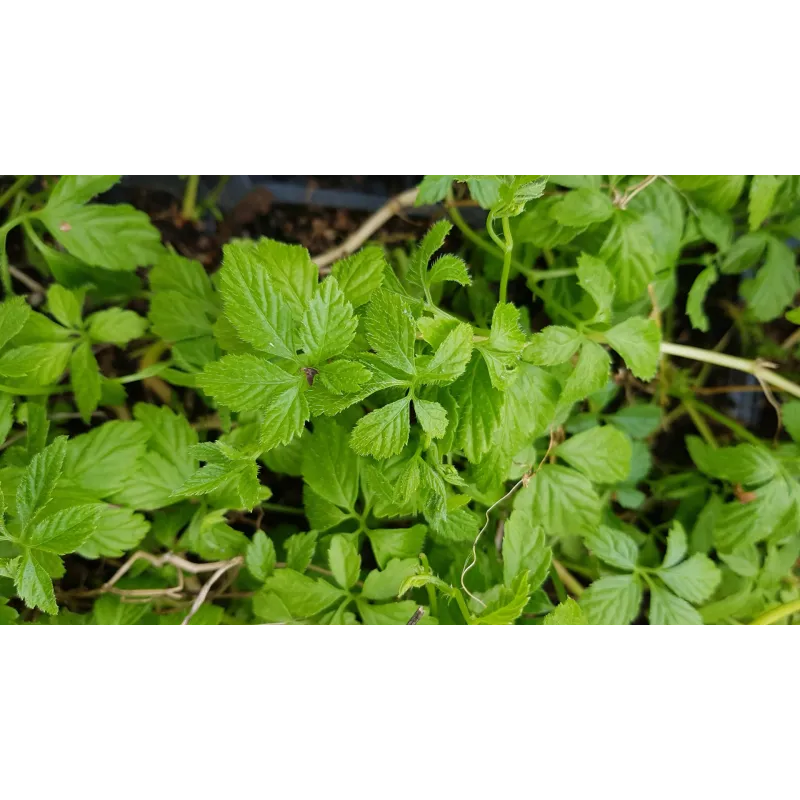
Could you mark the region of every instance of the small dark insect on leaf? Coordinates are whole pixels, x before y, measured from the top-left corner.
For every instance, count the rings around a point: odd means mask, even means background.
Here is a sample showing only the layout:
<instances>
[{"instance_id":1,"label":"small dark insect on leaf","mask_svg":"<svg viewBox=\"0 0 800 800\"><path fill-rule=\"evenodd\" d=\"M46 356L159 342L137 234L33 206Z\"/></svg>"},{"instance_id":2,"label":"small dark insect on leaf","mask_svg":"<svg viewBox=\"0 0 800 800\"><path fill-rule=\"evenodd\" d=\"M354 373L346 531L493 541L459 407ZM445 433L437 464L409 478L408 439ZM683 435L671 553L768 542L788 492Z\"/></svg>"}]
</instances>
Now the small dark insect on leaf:
<instances>
[{"instance_id":1,"label":"small dark insect on leaf","mask_svg":"<svg viewBox=\"0 0 800 800\"><path fill-rule=\"evenodd\" d=\"M419 606L412 616L406 624L409 625L416 625L422 617L424 613L424 608Z\"/></svg>"},{"instance_id":2,"label":"small dark insect on leaf","mask_svg":"<svg viewBox=\"0 0 800 800\"><path fill-rule=\"evenodd\" d=\"M318 370L310 367L304 367L302 371L304 372L308 385L312 387L314 380L315 376L318 374Z\"/></svg>"}]
</instances>

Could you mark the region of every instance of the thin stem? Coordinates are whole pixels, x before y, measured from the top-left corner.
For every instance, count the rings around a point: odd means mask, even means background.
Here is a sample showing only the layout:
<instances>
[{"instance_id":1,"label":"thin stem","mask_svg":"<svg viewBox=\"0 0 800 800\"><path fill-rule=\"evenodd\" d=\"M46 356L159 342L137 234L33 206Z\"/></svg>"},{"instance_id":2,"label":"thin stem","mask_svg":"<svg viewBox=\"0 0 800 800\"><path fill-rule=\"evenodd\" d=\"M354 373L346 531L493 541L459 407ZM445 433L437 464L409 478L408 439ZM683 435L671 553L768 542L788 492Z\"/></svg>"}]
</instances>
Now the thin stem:
<instances>
[{"instance_id":1,"label":"thin stem","mask_svg":"<svg viewBox=\"0 0 800 800\"><path fill-rule=\"evenodd\" d=\"M758 617L749 624L754 625L769 625L779 621L796 613L800 613L800 599L798 599L769 610Z\"/></svg>"},{"instance_id":2,"label":"thin stem","mask_svg":"<svg viewBox=\"0 0 800 800\"><path fill-rule=\"evenodd\" d=\"M474 623L474 619L469 611L463 596L460 590L455 589L454 596L464 619L467 624L470 625Z\"/></svg>"},{"instance_id":3,"label":"thin stem","mask_svg":"<svg viewBox=\"0 0 800 800\"><path fill-rule=\"evenodd\" d=\"M496 256L497 252L494 246L488 243L467 224L460 212L455 206L448 203L447 208L449 215L456 226L466 238L478 247L490 254Z\"/></svg>"},{"instance_id":4,"label":"thin stem","mask_svg":"<svg viewBox=\"0 0 800 800\"><path fill-rule=\"evenodd\" d=\"M499 302L502 304L506 303L507 297L507 287L510 274L511 264L511 259L513 248L513 241L509 222L507 217L502 217L502 225L505 242L505 248L499 293Z\"/></svg>"},{"instance_id":5,"label":"thin stem","mask_svg":"<svg viewBox=\"0 0 800 800\"><path fill-rule=\"evenodd\" d=\"M691 401L685 401L684 407L691 418L696 428L700 433L708 445L717 450L718 445L712 431L707 424L705 420L694 406Z\"/></svg>"},{"instance_id":6,"label":"thin stem","mask_svg":"<svg viewBox=\"0 0 800 800\"><path fill-rule=\"evenodd\" d=\"M189 175L187 181L183 198L182 211L182 216L184 220L194 221L196 217L196 204L200 175Z\"/></svg>"},{"instance_id":7,"label":"thin stem","mask_svg":"<svg viewBox=\"0 0 800 800\"><path fill-rule=\"evenodd\" d=\"M800 386L776 373L763 363L689 346L662 341L661 348L662 353L703 362L732 369L751 374L780 390L800 398Z\"/></svg>"},{"instance_id":8,"label":"thin stem","mask_svg":"<svg viewBox=\"0 0 800 800\"><path fill-rule=\"evenodd\" d=\"M583 321L551 297L546 294L533 283L529 281L528 286L531 292L545 303L550 305L556 311L569 321L579 330L583 330Z\"/></svg>"},{"instance_id":9,"label":"thin stem","mask_svg":"<svg viewBox=\"0 0 800 800\"><path fill-rule=\"evenodd\" d=\"M297 516L304 516L305 514L303 509L276 503L261 503L260 508L269 511Z\"/></svg>"},{"instance_id":10,"label":"thin stem","mask_svg":"<svg viewBox=\"0 0 800 800\"><path fill-rule=\"evenodd\" d=\"M0 196L0 209L18 192L23 189L32 182L35 176L28 176L24 175L18 177L16 181Z\"/></svg>"},{"instance_id":11,"label":"thin stem","mask_svg":"<svg viewBox=\"0 0 800 800\"><path fill-rule=\"evenodd\" d=\"M691 405L708 417L725 426L741 439L760 447L765 447L764 443L744 427L718 411L712 407L698 400L692 400L690 405L687 402L687 411Z\"/></svg>"},{"instance_id":12,"label":"thin stem","mask_svg":"<svg viewBox=\"0 0 800 800\"><path fill-rule=\"evenodd\" d=\"M584 588L562 563L553 558L552 563L553 568L564 585L574 596L579 597L583 593Z\"/></svg>"},{"instance_id":13,"label":"thin stem","mask_svg":"<svg viewBox=\"0 0 800 800\"><path fill-rule=\"evenodd\" d=\"M494 229L494 218L490 211L486 221L486 228L490 237L497 246L501 253L505 253L505 247L504 243L497 234Z\"/></svg>"}]
</instances>

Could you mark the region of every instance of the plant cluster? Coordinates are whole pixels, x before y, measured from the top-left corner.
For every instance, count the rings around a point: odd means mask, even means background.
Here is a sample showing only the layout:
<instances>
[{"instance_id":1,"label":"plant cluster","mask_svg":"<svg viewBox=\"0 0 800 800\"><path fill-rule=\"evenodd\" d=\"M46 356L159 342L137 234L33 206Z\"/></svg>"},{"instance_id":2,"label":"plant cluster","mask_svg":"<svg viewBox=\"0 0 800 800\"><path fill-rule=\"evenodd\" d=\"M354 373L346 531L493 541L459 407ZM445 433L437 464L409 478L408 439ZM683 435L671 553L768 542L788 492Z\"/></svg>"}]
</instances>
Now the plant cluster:
<instances>
[{"instance_id":1,"label":"plant cluster","mask_svg":"<svg viewBox=\"0 0 800 800\"><path fill-rule=\"evenodd\" d=\"M320 624L730 624L800 620L800 399L796 296L800 288L795 251L800 232L800 178L788 176L427 176L419 186L417 205L439 205L436 220L417 244L393 249L372 243L320 270L305 247L264 238L229 240L214 272L166 247L148 215L130 206L94 203L120 176L63 176L55 182L21 175L0 196L0 277L0 623L123 624L315 623ZM743 425L725 403L737 390L756 400L759 419ZM485 232L470 228L459 210L465 202L485 210Z\"/></svg>"}]
</instances>

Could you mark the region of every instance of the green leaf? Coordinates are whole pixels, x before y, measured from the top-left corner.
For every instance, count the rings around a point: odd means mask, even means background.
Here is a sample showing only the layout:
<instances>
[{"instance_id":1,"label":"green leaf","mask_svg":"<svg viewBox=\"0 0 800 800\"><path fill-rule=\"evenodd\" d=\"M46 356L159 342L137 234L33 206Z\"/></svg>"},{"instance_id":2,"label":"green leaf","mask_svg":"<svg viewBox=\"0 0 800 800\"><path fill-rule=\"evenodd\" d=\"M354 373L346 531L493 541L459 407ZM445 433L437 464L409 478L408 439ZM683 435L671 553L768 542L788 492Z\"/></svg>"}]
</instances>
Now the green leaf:
<instances>
[{"instance_id":1,"label":"green leaf","mask_svg":"<svg viewBox=\"0 0 800 800\"><path fill-rule=\"evenodd\" d=\"M43 563L45 554L24 547L16 572L15 585L19 596L29 608L39 608L48 614L55 615L59 612L51 578Z\"/></svg>"},{"instance_id":2,"label":"green leaf","mask_svg":"<svg viewBox=\"0 0 800 800\"><path fill-rule=\"evenodd\" d=\"M331 538L328 553L329 566L337 583L345 590L349 589L357 582L361 567L361 559L357 547L357 537L352 534L336 534Z\"/></svg>"},{"instance_id":3,"label":"green leaf","mask_svg":"<svg viewBox=\"0 0 800 800\"><path fill-rule=\"evenodd\" d=\"M717 282L718 275L714 265L707 267L699 273L692 285L689 292L686 305L686 311L693 328L706 332L710 329L710 322L703 308L708 290Z\"/></svg>"},{"instance_id":4,"label":"green leaf","mask_svg":"<svg viewBox=\"0 0 800 800\"><path fill-rule=\"evenodd\" d=\"M414 400L414 409L416 417L426 434L434 438L442 438L446 433L448 422L447 414L443 406L439 402L421 400L416 398Z\"/></svg>"},{"instance_id":5,"label":"green leaf","mask_svg":"<svg viewBox=\"0 0 800 800\"><path fill-rule=\"evenodd\" d=\"M31 309L24 297L16 296L8 299L0 304L0 348L17 335L24 327L31 313Z\"/></svg>"},{"instance_id":6,"label":"green leaf","mask_svg":"<svg viewBox=\"0 0 800 800\"><path fill-rule=\"evenodd\" d=\"M542 624L547 625L576 625L589 624L581 608L577 602L571 598L567 598L564 602L560 603L556 608L545 617Z\"/></svg>"},{"instance_id":7,"label":"green leaf","mask_svg":"<svg viewBox=\"0 0 800 800\"><path fill-rule=\"evenodd\" d=\"M331 358L344 352L352 342L356 332L357 322L352 306L339 288L335 277L330 276L320 284L318 290L308 303L302 318L299 329L299 339L303 349L313 364L321 364Z\"/></svg>"},{"instance_id":8,"label":"green leaf","mask_svg":"<svg viewBox=\"0 0 800 800\"><path fill-rule=\"evenodd\" d=\"M380 288L383 282L385 271L389 268L381 248L373 246L363 248L353 255L334 263L331 269L331 274L338 281L339 287L347 300L356 308L367 303L371 298L374 292Z\"/></svg>"},{"instance_id":9,"label":"green leaf","mask_svg":"<svg viewBox=\"0 0 800 800\"><path fill-rule=\"evenodd\" d=\"M631 623L638 615L642 599L642 588L637 578L633 575L619 575L601 578L591 584L581 596L580 605L590 624L611 625L626 625Z\"/></svg>"},{"instance_id":10,"label":"green leaf","mask_svg":"<svg viewBox=\"0 0 800 800\"><path fill-rule=\"evenodd\" d=\"M428 205L436 204L445 198L448 190L454 180L454 176L444 175L432 175L425 176L419 185L417 197L415 201L415 206Z\"/></svg>"},{"instance_id":11,"label":"green leaf","mask_svg":"<svg viewBox=\"0 0 800 800\"><path fill-rule=\"evenodd\" d=\"M584 474L594 483L612 484L624 481L629 476L632 453L630 441L626 435L613 426L608 425L595 427L573 436L558 446L556 451L557 455Z\"/></svg>"},{"instance_id":12,"label":"green leaf","mask_svg":"<svg viewBox=\"0 0 800 800\"><path fill-rule=\"evenodd\" d=\"M302 470L304 480L317 495L334 504L349 511L353 510L358 496L359 476L359 459L348 443L348 432L335 422L323 419L317 419L314 424L314 431L304 447L302 459Z\"/></svg>"},{"instance_id":13,"label":"green leaf","mask_svg":"<svg viewBox=\"0 0 800 800\"><path fill-rule=\"evenodd\" d=\"M89 539L95 530L100 511L96 503L69 507L37 520L25 535L25 544L33 548L60 555L73 552Z\"/></svg>"},{"instance_id":14,"label":"green leaf","mask_svg":"<svg viewBox=\"0 0 800 800\"><path fill-rule=\"evenodd\" d=\"M16 512L23 534L35 518L45 507L49 501L62 470L66 452L67 436L58 436L49 446L33 457L23 473L16 492Z\"/></svg>"},{"instance_id":15,"label":"green leaf","mask_svg":"<svg viewBox=\"0 0 800 800\"><path fill-rule=\"evenodd\" d=\"M629 303L639 299L655 276L658 266L652 243L647 227L630 212L622 212L615 219L598 255L607 265L615 280L618 298L624 303Z\"/></svg>"},{"instance_id":16,"label":"green leaf","mask_svg":"<svg viewBox=\"0 0 800 800\"><path fill-rule=\"evenodd\" d=\"M253 355L228 355L216 362L206 365L204 372L198 379L198 385L220 404L228 407L235 411L255 411L276 403L287 393L299 393L302 384L306 381L299 371L293 375L272 363Z\"/></svg>"},{"instance_id":17,"label":"green leaf","mask_svg":"<svg viewBox=\"0 0 800 800\"><path fill-rule=\"evenodd\" d=\"M483 358L475 356L467 367L465 373L452 387L452 393L459 405L459 417L456 435L457 444L471 462L476 463L490 448L500 422L504 398L504 394L493 386L489 371Z\"/></svg>"},{"instance_id":18,"label":"green leaf","mask_svg":"<svg viewBox=\"0 0 800 800\"><path fill-rule=\"evenodd\" d=\"M703 603L714 593L721 579L721 573L713 561L704 554L696 553L688 559L674 567L659 570L658 574L667 587L683 599L696 604Z\"/></svg>"},{"instance_id":19,"label":"green leaf","mask_svg":"<svg viewBox=\"0 0 800 800\"><path fill-rule=\"evenodd\" d=\"M448 254L442 256L431 265L430 270L426 277L426 282L429 287L445 281L453 281L463 286L467 286L471 285L472 281L465 261L456 255Z\"/></svg>"},{"instance_id":20,"label":"green leaf","mask_svg":"<svg viewBox=\"0 0 800 800\"><path fill-rule=\"evenodd\" d=\"M655 377L658 367L660 353L661 335L660 329L654 320L640 317L631 317L605 333L606 340L624 359L628 367L634 375L644 381L648 381Z\"/></svg>"},{"instance_id":21,"label":"green leaf","mask_svg":"<svg viewBox=\"0 0 800 800\"><path fill-rule=\"evenodd\" d=\"M465 323L459 323L446 337L430 359L420 371L417 377L417 384L445 384L453 382L463 374L472 354L472 327Z\"/></svg>"},{"instance_id":22,"label":"green leaf","mask_svg":"<svg viewBox=\"0 0 800 800\"><path fill-rule=\"evenodd\" d=\"M59 382L67 366L73 347L72 342L48 342L20 346L4 352L0 357L0 375L11 377L26 377L42 385Z\"/></svg>"},{"instance_id":23,"label":"green leaf","mask_svg":"<svg viewBox=\"0 0 800 800\"><path fill-rule=\"evenodd\" d=\"M263 583L273 574L276 561L276 552L272 540L261 530L257 530L248 545L245 556L245 561L247 568L256 579Z\"/></svg>"},{"instance_id":24,"label":"green leaf","mask_svg":"<svg viewBox=\"0 0 800 800\"><path fill-rule=\"evenodd\" d=\"M695 463L706 474L734 483L750 485L763 483L775 477L779 469L778 463L766 448L745 444L729 447L713 449L696 436L690 436L686 438L686 446Z\"/></svg>"},{"instance_id":25,"label":"green leaf","mask_svg":"<svg viewBox=\"0 0 800 800\"><path fill-rule=\"evenodd\" d=\"M84 422L89 425L92 414L96 409L101 399L101 378L98 365L90 344L84 340L71 355L70 368L72 380L72 386L76 404Z\"/></svg>"},{"instance_id":26,"label":"green leaf","mask_svg":"<svg viewBox=\"0 0 800 800\"><path fill-rule=\"evenodd\" d=\"M611 416L607 417L607 420L634 439L645 439L657 430L661 423L662 414L660 407L653 405L638 404L624 407Z\"/></svg>"},{"instance_id":27,"label":"green leaf","mask_svg":"<svg viewBox=\"0 0 800 800\"><path fill-rule=\"evenodd\" d=\"M737 239L726 253L721 268L722 274L738 274L753 267L761 257L770 239L765 233L760 233L747 234Z\"/></svg>"},{"instance_id":28,"label":"green leaf","mask_svg":"<svg viewBox=\"0 0 800 800\"><path fill-rule=\"evenodd\" d=\"M525 358L528 362L542 366L548 366L560 364L569 360L578 350L584 341L584 337L576 329L560 326L551 325L534 334L525 350Z\"/></svg>"},{"instance_id":29,"label":"green leaf","mask_svg":"<svg viewBox=\"0 0 800 800\"><path fill-rule=\"evenodd\" d=\"M435 252L443 246L446 237L452 229L452 223L446 220L439 220L428 230L411 257L406 276L407 280L411 285L421 289L428 284L428 265Z\"/></svg>"},{"instance_id":30,"label":"green leaf","mask_svg":"<svg viewBox=\"0 0 800 800\"><path fill-rule=\"evenodd\" d=\"M272 239L263 238L250 247L257 264L266 270L270 283L289 307L292 314L299 318L303 313L317 285L318 279L318 269L311 259L307 250L303 246L286 244Z\"/></svg>"},{"instance_id":31,"label":"green leaf","mask_svg":"<svg viewBox=\"0 0 800 800\"><path fill-rule=\"evenodd\" d=\"M800 282L793 252L785 243L770 237L765 264L759 269L755 278L744 280L741 285L740 290L754 316L758 321L765 322L779 317L787 306L791 305L795 295L800 289Z\"/></svg>"},{"instance_id":32,"label":"green leaf","mask_svg":"<svg viewBox=\"0 0 800 800\"><path fill-rule=\"evenodd\" d=\"M150 529L150 524L143 515L136 513L131 509L97 504L98 516L94 533L77 548L77 552L84 558L95 559L103 557L118 558L137 547Z\"/></svg>"},{"instance_id":33,"label":"green leaf","mask_svg":"<svg viewBox=\"0 0 800 800\"><path fill-rule=\"evenodd\" d=\"M585 541L587 548L595 554L599 559L612 566L624 571L633 571L636 567L638 560L638 548L634 540L626 532L601 524L597 529L586 534Z\"/></svg>"},{"instance_id":34,"label":"green leaf","mask_svg":"<svg viewBox=\"0 0 800 800\"><path fill-rule=\"evenodd\" d=\"M535 474L527 486L519 492L514 504L514 508L528 506L532 509L532 520L542 526L547 536L563 536L586 535L597 529L600 520L601 506L600 501L591 484L584 476L574 470L557 465L545 464Z\"/></svg>"},{"instance_id":35,"label":"green leaf","mask_svg":"<svg viewBox=\"0 0 800 800\"><path fill-rule=\"evenodd\" d=\"M590 188L581 188L567 193L559 202L552 207L550 214L560 225L576 227L583 227L608 220L613 215L614 207L609 196L601 191Z\"/></svg>"},{"instance_id":36,"label":"green leaf","mask_svg":"<svg viewBox=\"0 0 800 800\"><path fill-rule=\"evenodd\" d=\"M293 534L285 543L287 555L287 563L288 567L299 572L304 572L310 563L316 550L318 535L315 531Z\"/></svg>"},{"instance_id":37,"label":"green leaf","mask_svg":"<svg viewBox=\"0 0 800 800\"><path fill-rule=\"evenodd\" d=\"M321 531L325 531L335 527L348 518L347 514L338 507L317 494L306 484L303 489L303 502L305 514L314 529Z\"/></svg>"},{"instance_id":38,"label":"green leaf","mask_svg":"<svg viewBox=\"0 0 800 800\"><path fill-rule=\"evenodd\" d=\"M361 596L371 600L388 600L398 597L400 586L406 578L415 573L419 563L418 558L410 558L402 559L392 558L382 571L373 570L366 576Z\"/></svg>"},{"instance_id":39,"label":"green leaf","mask_svg":"<svg viewBox=\"0 0 800 800\"><path fill-rule=\"evenodd\" d=\"M523 570L512 582L508 589L501 589L500 598L497 604L489 605L482 615L476 619L476 624L489 625L487 624L498 625L512 624L523 612L531 593L528 581L528 570Z\"/></svg>"},{"instance_id":40,"label":"green leaf","mask_svg":"<svg viewBox=\"0 0 800 800\"><path fill-rule=\"evenodd\" d=\"M711 209L703 208L697 208L697 216L700 229L703 236L714 244L722 252L727 251L730 247L734 232L733 222L729 214L717 212Z\"/></svg>"},{"instance_id":41,"label":"green leaf","mask_svg":"<svg viewBox=\"0 0 800 800\"><path fill-rule=\"evenodd\" d=\"M662 564L662 568L666 569L674 566L684 559L688 551L688 546L687 537L682 524L677 520L674 519L668 534L666 552Z\"/></svg>"},{"instance_id":42,"label":"green leaf","mask_svg":"<svg viewBox=\"0 0 800 800\"><path fill-rule=\"evenodd\" d=\"M331 392L338 395L357 392L371 377L370 371L363 365L357 362L340 359L334 362L319 366L319 378L327 389Z\"/></svg>"},{"instance_id":43,"label":"green leaf","mask_svg":"<svg viewBox=\"0 0 800 800\"><path fill-rule=\"evenodd\" d=\"M406 396L368 414L360 419L351 433L350 446L360 455L370 455L380 460L399 453L407 444L410 432L409 406L410 397Z\"/></svg>"},{"instance_id":44,"label":"green leaf","mask_svg":"<svg viewBox=\"0 0 800 800\"><path fill-rule=\"evenodd\" d=\"M615 291L614 279L603 260L582 252L578 259L577 277L579 285L592 297L597 310L589 322L606 323L610 321Z\"/></svg>"},{"instance_id":45,"label":"green leaf","mask_svg":"<svg viewBox=\"0 0 800 800\"><path fill-rule=\"evenodd\" d=\"M417 609L417 604L412 601L406 601L376 605L369 604L359 599L356 605L365 625L406 625ZM419 625L435 624L436 621L426 614L419 621Z\"/></svg>"},{"instance_id":46,"label":"green leaf","mask_svg":"<svg viewBox=\"0 0 800 800\"><path fill-rule=\"evenodd\" d=\"M783 404L781 408L784 426L791 437L796 443L800 442L800 401L796 400L792 400Z\"/></svg>"},{"instance_id":47,"label":"green leaf","mask_svg":"<svg viewBox=\"0 0 800 800\"><path fill-rule=\"evenodd\" d=\"M409 305L403 298L384 289L375 292L368 306L366 317L366 334L370 345L382 360L399 370L406 375L413 375L415 371L414 362L415 324Z\"/></svg>"},{"instance_id":48,"label":"green leaf","mask_svg":"<svg viewBox=\"0 0 800 800\"><path fill-rule=\"evenodd\" d=\"M607 382L610 364L610 357L603 347L595 342L586 339L582 345L579 358L565 384L559 400L559 408L565 408L604 388Z\"/></svg>"},{"instance_id":49,"label":"green leaf","mask_svg":"<svg viewBox=\"0 0 800 800\"><path fill-rule=\"evenodd\" d=\"M220 287L227 317L243 340L259 350L286 359L294 359L296 353L293 341L291 307L271 281L265 264L259 260L254 247L232 242L223 248L223 266L220 272Z\"/></svg>"},{"instance_id":50,"label":"green leaf","mask_svg":"<svg viewBox=\"0 0 800 800\"><path fill-rule=\"evenodd\" d=\"M541 526L534 523L530 506L525 505L514 509L505 525L502 547L504 584L511 588L516 577L523 569L529 572L529 587L532 592L544 582L551 564L552 551L546 544L544 532Z\"/></svg>"},{"instance_id":51,"label":"green leaf","mask_svg":"<svg viewBox=\"0 0 800 800\"><path fill-rule=\"evenodd\" d=\"M116 308L112 308L96 312L87 319L89 335L94 342L101 343L109 342L121 347L127 345L131 340L141 338L147 329L147 321L131 310ZM172 315L178 314L182 310L173 305L170 310Z\"/></svg>"},{"instance_id":52,"label":"green leaf","mask_svg":"<svg viewBox=\"0 0 800 800\"><path fill-rule=\"evenodd\" d=\"M346 596L343 591L320 579L311 579L289 568L277 570L265 583L266 590L275 593L295 619L305 619L313 616L323 611Z\"/></svg>"},{"instance_id":53,"label":"green leaf","mask_svg":"<svg viewBox=\"0 0 800 800\"><path fill-rule=\"evenodd\" d=\"M542 196L546 187L547 177L525 175L513 176L502 176L497 192L497 200L491 206L492 215L497 218L516 216L523 212L527 203Z\"/></svg>"},{"instance_id":54,"label":"green leaf","mask_svg":"<svg viewBox=\"0 0 800 800\"><path fill-rule=\"evenodd\" d=\"M698 625L703 624L702 617L691 605L661 587L654 585L650 591L650 598L649 620L651 625Z\"/></svg>"},{"instance_id":55,"label":"green leaf","mask_svg":"<svg viewBox=\"0 0 800 800\"><path fill-rule=\"evenodd\" d=\"M67 206L86 203L97 195L106 192L120 180L121 176L117 175L64 175L59 178L48 199L48 207L52 208L62 206Z\"/></svg>"},{"instance_id":56,"label":"green leaf","mask_svg":"<svg viewBox=\"0 0 800 800\"><path fill-rule=\"evenodd\" d=\"M779 177L768 175L753 175L749 193L748 214L749 227L751 232L757 230L770 214L772 210L776 195L781 183Z\"/></svg>"},{"instance_id":57,"label":"green leaf","mask_svg":"<svg viewBox=\"0 0 800 800\"><path fill-rule=\"evenodd\" d=\"M366 532L371 544L378 566L384 569L390 560L394 558L403 559L416 558L422 550L427 530L425 525L415 525L409 528L369 529Z\"/></svg>"},{"instance_id":58,"label":"green leaf","mask_svg":"<svg viewBox=\"0 0 800 800\"><path fill-rule=\"evenodd\" d=\"M47 304L49 313L67 328L80 329L82 322L82 296L63 287L58 284L51 284L47 291Z\"/></svg>"},{"instance_id":59,"label":"green leaf","mask_svg":"<svg viewBox=\"0 0 800 800\"><path fill-rule=\"evenodd\" d=\"M72 255L88 265L114 270L132 271L139 267L155 263L164 252L159 231L151 223L148 215L128 205L47 205L38 215L55 239Z\"/></svg>"}]
</instances>

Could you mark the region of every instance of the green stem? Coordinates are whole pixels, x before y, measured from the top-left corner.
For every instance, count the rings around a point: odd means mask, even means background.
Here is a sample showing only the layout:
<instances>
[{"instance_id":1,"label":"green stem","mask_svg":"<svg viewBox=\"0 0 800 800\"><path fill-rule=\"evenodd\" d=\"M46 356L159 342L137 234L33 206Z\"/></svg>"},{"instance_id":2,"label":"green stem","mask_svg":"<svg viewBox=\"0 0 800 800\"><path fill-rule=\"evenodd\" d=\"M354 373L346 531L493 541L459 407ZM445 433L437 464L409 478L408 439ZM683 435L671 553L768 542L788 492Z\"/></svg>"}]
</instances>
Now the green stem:
<instances>
[{"instance_id":1,"label":"green stem","mask_svg":"<svg viewBox=\"0 0 800 800\"><path fill-rule=\"evenodd\" d=\"M749 624L753 625L770 625L796 613L800 613L800 599L778 606L768 611L758 617Z\"/></svg>"},{"instance_id":2,"label":"green stem","mask_svg":"<svg viewBox=\"0 0 800 800\"><path fill-rule=\"evenodd\" d=\"M573 324L579 331L583 329L584 325L583 321L551 297L546 294L540 289L533 282L529 281L528 286L531 292L545 303L549 305L556 311Z\"/></svg>"},{"instance_id":3,"label":"green stem","mask_svg":"<svg viewBox=\"0 0 800 800\"><path fill-rule=\"evenodd\" d=\"M182 212L182 217L186 220L193 221L196 217L196 203L200 176L195 175L188 176L183 199Z\"/></svg>"},{"instance_id":4,"label":"green stem","mask_svg":"<svg viewBox=\"0 0 800 800\"><path fill-rule=\"evenodd\" d=\"M693 405L693 401L687 400L684 404L686 411L691 418L697 430L699 431L703 438L712 448L717 449L718 445L713 433L702 416Z\"/></svg>"},{"instance_id":5,"label":"green stem","mask_svg":"<svg viewBox=\"0 0 800 800\"><path fill-rule=\"evenodd\" d=\"M513 241L509 222L507 217L502 217L502 225L505 243L504 259L499 292L499 302L502 304L506 303L507 297L507 287L509 279L511 266L511 260L513 248Z\"/></svg>"},{"instance_id":6,"label":"green stem","mask_svg":"<svg viewBox=\"0 0 800 800\"><path fill-rule=\"evenodd\" d=\"M498 255L495 247L490 244L483 239L474 231L469 226L466 222L456 206L450 205L448 208L448 212L452 220L456 226L466 238L478 247L488 253L495 256Z\"/></svg>"},{"instance_id":7,"label":"green stem","mask_svg":"<svg viewBox=\"0 0 800 800\"><path fill-rule=\"evenodd\" d=\"M474 624L474 619L467 606L462 593L459 589L454 589L454 596L464 619L467 625Z\"/></svg>"},{"instance_id":8,"label":"green stem","mask_svg":"<svg viewBox=\"0 0 800 800\"><path fill-rule=\"evenodd\" d=\"M15 227L20 224L25 220L35 215L32 213L24 213L8 221L0 229L0 279L5 295L9 296L13 295L13 290L10 273L8 255L6 249L6 241L8 233Z\"/></svg>"},{"instance_id":9,"label":"green stem","mask_svg":"<svg viewBox=\"0 0 800 800\"><path fill-rule=\"evenodd\" d=\"M430 583L425 585L429 601L431 611L431 615L438 618L438 598L434 588ZM421 562L425 568L429 570L430 566L427 557L424 553L421 553L419 557Z\"/></svg>"},{"instance_id":10,"label":"green stem","mask_svg":"<svg viewBox=\"0 0 800 800\"><path fill-rule=\"evenodd\" d=\"M259 507L266 510L297 516L304 516L305 514L303 509L285 505L274 503L261 503Z\"/></svg>"},{"instance_id":11,"label":"green stem","mask_svg":"<svg viewBox=\"0 0 800 800\"><path fill-rule=\"evenodd\" d=\"M759 447L765 447L764 443L754 435L741 425L732 420L712 407L700 401L692 399L691 403L696 409L708 417L725 426L741 439L749 442ZM691 407L688 403L687 410Z\"/></svg>"},{"instance_id":12,"label":"green stem","mask_svg":"<svg viewBox=\"0 0 800 800\"><path fill-rule=\"evenodd\" d=\"M776 388L800 398L800 386L777 374L760 362L737 357L689 346L676 344L668 342L661 342L661 352L666 354L690 359L729 368L754 375L758 379L770 384Z\"/></svg>"},{"instance_id":13,"label":"green stem","mask_svg":"<svg viewBox=\"0 0 800 800\"><path fill-rule=\"evenodd\" d=\"M23 175L18 177L16 181L0 196L0 209L18 192L23 189L32 182L35 176L27 176Z\"/></svg>"},{"instance_id":14,"label":"green stem","mask_svg":"<svg viewBox=\"0 0 800 800\"><path fill-rule=\"evenodd\" d=\"M486 221L486 228L490 237L497 246L501 253L505 253L505 246L503 240L500 239L494 229L494 218L490 211Z\"/></svg>"}]
</instances>

